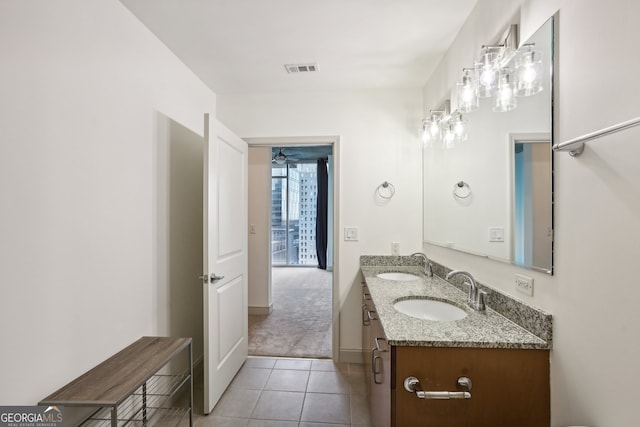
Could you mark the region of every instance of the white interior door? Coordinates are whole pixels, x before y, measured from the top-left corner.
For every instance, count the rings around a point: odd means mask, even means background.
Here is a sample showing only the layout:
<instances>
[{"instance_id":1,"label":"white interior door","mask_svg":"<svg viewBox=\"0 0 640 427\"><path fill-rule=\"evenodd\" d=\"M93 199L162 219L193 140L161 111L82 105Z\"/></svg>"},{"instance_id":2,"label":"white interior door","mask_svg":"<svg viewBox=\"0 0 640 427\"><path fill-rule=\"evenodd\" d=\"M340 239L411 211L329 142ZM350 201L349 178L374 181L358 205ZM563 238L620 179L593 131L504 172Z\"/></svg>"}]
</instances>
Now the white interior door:
<instances>
[{"instance_id":1,"label":"white interior door","mask_svg":"<svg viewBox=\"0 0 640 427\"><path fill-rule=\"evenodd\" d=\"M205 120L204 238L204 341L204 413L210 413L231 381L248 356L248 312L247 251L247 215L248 149L247 144L207 113Z\"/></svg>"}]
</instances>

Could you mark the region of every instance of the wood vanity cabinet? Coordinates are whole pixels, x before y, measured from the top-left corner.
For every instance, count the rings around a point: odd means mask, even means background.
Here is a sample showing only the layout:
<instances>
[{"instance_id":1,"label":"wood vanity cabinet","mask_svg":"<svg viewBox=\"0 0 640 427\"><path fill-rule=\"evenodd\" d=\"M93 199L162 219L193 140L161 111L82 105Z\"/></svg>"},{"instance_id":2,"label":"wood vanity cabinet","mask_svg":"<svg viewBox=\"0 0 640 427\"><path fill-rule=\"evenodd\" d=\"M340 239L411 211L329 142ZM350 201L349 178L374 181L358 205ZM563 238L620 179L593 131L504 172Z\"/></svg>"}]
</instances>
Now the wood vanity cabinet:
<instances>
[{"instance_id":1,"label":"wood vanity cabinet","mask_svg":"<svg viewBox=\"0 0 640 427\"><path fill-rule=\"evenodd\" d=\"M543 350L418 347L391 346L391 424L384 424L372 420L372 425L388 425L402 427L517 427L549 427L550 418L549 351ZM468 377L472 380L471 399L439 400L419 399L416 395L405 390L403 381L410 376L418 378L423 391L463 391L457 384L458 377Z\"/></svg>"},{"instance_id":2,"label":"wood vanity cabinet","mask_svg":"<svg viewBox=\"0 0 640 427\"><path fill-rule=\"evenodd\" d=\"M368 388L371 424L375 427L549 427L550 419L549 350L429 347L415 346L389 346L372 300L368 296L367 286L363 284L362 317L363 329L362 344ZM459 377L468 377L472 383L470 399L422 399L404 389L404 379L412 376L418 378L422 390L456 392L465 391L456 384Z\"/></svg>"},{"instance_id":3,"label":"wood vanity cabinet","mask_svg":"<svg viewBox=\"0 0 640 427\"><path fill-rule=\"evenodd\" d=\"M369 295L367 287L363 283L362 311L362 323L363 327L362 344L370 411L370 415L373 427L382 426L390 426L392 408L390 404L392 396L391 369L391 353L380 321L377 315L374 304Z\"/></svg>"}]
</instances>

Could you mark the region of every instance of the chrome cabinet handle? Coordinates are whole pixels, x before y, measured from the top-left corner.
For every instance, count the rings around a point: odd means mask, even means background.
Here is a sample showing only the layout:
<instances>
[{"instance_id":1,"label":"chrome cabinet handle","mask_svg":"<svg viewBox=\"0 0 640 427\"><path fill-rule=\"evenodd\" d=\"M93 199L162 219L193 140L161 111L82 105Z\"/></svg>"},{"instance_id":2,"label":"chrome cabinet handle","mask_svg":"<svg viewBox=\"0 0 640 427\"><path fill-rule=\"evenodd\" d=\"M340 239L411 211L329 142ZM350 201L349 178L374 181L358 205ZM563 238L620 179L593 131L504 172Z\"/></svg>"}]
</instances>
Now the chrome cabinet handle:
<instances>
[{"instance_id":1,"label":"chrome cabinet handle","mask_svg":"<svg viewBox=\"0 0 640 427\"><path fill-rule=\"evenodd\" d=\"M364 292L363 293L363 299L369 301L367 300L371 300L371 296L370 293Z\"/></svg>"},{"instance_id":2,"label":"chrome cabinet handle","mask_svg":"<svg viewBox=\"0 0 640 427\"><path fill-rule=\"evenodd\" d=\"M370 312L368 307L366 304L362 304L362 322L363 326L369 326L371 322ZM366 315L364 314L367 313Z\"/></svg>"},{"instance_id":3,"label":"chrome cabinet handle","mask_svg":"<svg viewBox=\"0 0 640 427\"><path fill-rule=\"evenodd\" d=\"M368 317L370 321L373 320L378 320L377 313L375 310L368 310Z\"/></svg>"},{"instance_id":4,"label":"chrome cabinet handle","mask_svg":"<svg viewBox=\"0 0 640 427\"><path fill-rule=\"evenodd\" d=\"M435 399L439 400L460 399L470 399L471 395L470 391L472 387L472 381L467 377L459 377L457 381L457 385L462 388L466 389L466 391L453 392L443 391L423 391L419 381L416 377L411 376L404 379L404 387L406 391L417 394L415 395L421 399Z\"/></svg>"},{"instance_id":5,"label":"chrome cabinet handle","mask_svg":"<svg viewBox=\"0 0 640 427\"><path fill-rule=\"evenodd\" d=\"M372 374L373 380L375 384L382 384L382 381L378 381L377 376L378 375L382 373L382 372L377 369L378 365L377 361L380 361L380 365L382 365L382 357L375 354L378 349L376 348L372 348L371 353L371 364Z\"/></svg>"},{"instance_id":6,"label":"chrome cabinet handle","mask_svg":"<svg viewBox=\"0 0 640 427\"><path fill-rule=\"evenodd\" d=\"M387 342L386 338L382 337L376 337L375 340L376 349L381 352L386 352L389 350L387 349L382 349L380 345L380 341L384 341L386 344Z\"/></svg>"}]
</instances>

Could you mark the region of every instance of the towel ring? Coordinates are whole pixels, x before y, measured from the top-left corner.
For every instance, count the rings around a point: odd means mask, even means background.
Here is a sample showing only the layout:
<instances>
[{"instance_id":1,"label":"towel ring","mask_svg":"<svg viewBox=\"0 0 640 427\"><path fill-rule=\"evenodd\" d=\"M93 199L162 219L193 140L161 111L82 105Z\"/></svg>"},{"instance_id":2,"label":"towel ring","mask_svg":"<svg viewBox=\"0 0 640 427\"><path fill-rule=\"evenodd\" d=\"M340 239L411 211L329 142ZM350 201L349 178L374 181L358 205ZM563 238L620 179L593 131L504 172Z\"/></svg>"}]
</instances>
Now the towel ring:
<instances>
[{"instance_id":1,"label":"towel ring","mask_svg":"<svg viewBox=\"0 0 640 427\"><path fill-rule=\"evenodd\" d=\"M395 187L390 182L386 181L385 181L377 187L376 191L379 196L384 199L390 199L394 196L395 192Z\"/></svg>"},{"instance_id":2,"label":"towel ring","mask_svg":"<svg viewBox=\"0 0 640 427\"><path fill-rule=\"evenodd\" d=\"M464 199L465 199L471 196L472 192L470 187L467 182L462 181L458 181L460 182L455 183L453 189L453 194L455 198Z\"/></svg>"}]
</instances>

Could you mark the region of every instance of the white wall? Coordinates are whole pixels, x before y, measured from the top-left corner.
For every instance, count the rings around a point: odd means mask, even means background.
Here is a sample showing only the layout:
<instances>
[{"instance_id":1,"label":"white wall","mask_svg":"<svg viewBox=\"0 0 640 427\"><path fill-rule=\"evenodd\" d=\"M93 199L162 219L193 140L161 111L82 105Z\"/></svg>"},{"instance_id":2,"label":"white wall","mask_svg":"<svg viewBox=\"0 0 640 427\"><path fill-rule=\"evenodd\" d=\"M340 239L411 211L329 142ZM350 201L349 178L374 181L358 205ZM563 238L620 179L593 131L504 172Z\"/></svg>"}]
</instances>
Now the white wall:
<instances>
[{"instance_id":1,"label":"white wall","mask_svg":"<svg viewBox=\"0 0 640 427\"><path fill-rule=\"evenodd\" d=\"M254 227L255 233L250 230L248 245L248 257L249 261L248 274L248 290L249 312L257 314L269 313L272 306L270 265L271 261L270 233L271 227L271 160L272 156L270 147L250 147L248 157L249 179L248 186L249 196L248 207L249 211L248 216L249 224Z\"/></svg>"},{"instance_id":2,"label":"white wall","mask_svg":"<svg viewBox=\"0 0 640 427\"><path fill-rule=\"evenodd\" d=\"M637 338L637 326L640 322L640 312L637 308L640 291L633 267L640 256L640 171L638 166L640 127L589 143L581 157L572 159L567 153L555 153L555 275L551 276L523 270L504 264L426 244L425 251L436 260L448 266L468 270L480 280L509 293L514 293L514 273L523 273L535 278L534 297L514 295L554 314L554 347L551 357L552 426L579 425L629 427L637 425L635 394L622 392L640 380L640 342ZM640 57L636 54L639 34L635 17L640 15L640 3L617 0L606 2L595 0L531 0L522 2L520 22L524 40L559 9L560 13L557 34L559 38L555 124L555 136L559 142L638 116L640 105L633 94L640 93ZM481 45L492 39L510 23L519 2L481 0L444 61L424 89L425 108L440 97L453 83L464 63L468 63Z\"/></svg>"},{"instance_id":3,"label":"white wall","mask_svg":"<svg viewBox=\"0 0 640 427\"><path fill-rule=\"evenodd\" d=\"M0 130L0 192L2 199L0 213L0 364L0 403L5 404L32 404L141 336L156 334L161 328L158 314L156 280L156 114L157 110L202 135L204 112L215 113L216 96L116 0L0 1Z\"/></svg>"},{"instance_id":4,"label":"white wall","mask_svg":"<svg viewBox=\"0 0 640 427\"><path fill-rule=\"evenodd\" d=\"M334 152L338 156L336 175L339 185L338 199L340 214L337 219L340 230L345 226L359 226L359 242L343 242L341 230L338 245L338 260L335 271L338 280L340 305L340 349L343 355L359 355L361 342L359 258L360 254L391 254L391 241L399 241L403 254L420 249L421 209L421 165L417 131L420 125L420 93L416 90L294 93L238 95L218 95L218 117L244 138L340 135L340 140ZM396 195L388 204L379 204L373 193L377 186L386 180L396 185Z\"/></svg>"}]
</instances>

